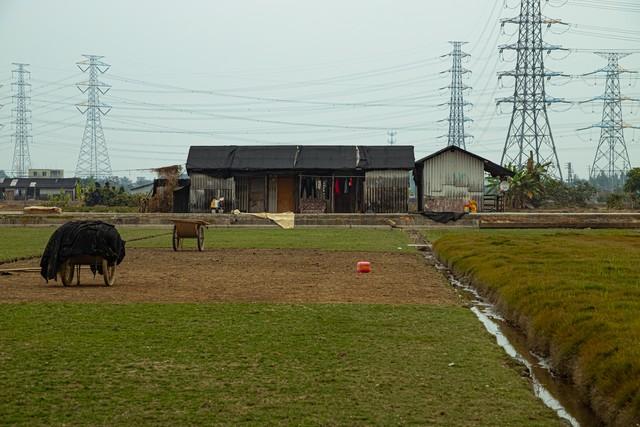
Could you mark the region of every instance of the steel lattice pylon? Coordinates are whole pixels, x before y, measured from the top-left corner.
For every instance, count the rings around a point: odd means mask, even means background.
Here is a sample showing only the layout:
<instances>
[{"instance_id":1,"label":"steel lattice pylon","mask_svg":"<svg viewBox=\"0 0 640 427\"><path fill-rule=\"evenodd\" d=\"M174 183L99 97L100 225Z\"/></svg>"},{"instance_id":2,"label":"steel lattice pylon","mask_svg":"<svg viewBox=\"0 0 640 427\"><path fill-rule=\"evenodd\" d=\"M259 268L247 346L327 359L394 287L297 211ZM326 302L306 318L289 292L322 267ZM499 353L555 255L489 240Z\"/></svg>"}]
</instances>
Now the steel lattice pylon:
<instances>
[{"instance_id":1,"label":"steel lattice pylon","mask_svg":"<svg viewBox=\"0 0 640 427\"><path fill-rule=\"evenodd\" d=\"M607 60L609 64L604 68L585 75L586 76L601 73L606 73L606 86L604 95L583 102L603 101L602 121L592 126L580 130L595 128L601 128L601 133L593 164L590 170L590 178L594 179L602 175L606 176L608 183L609 190L615 190L615 183L623 180L625 175L632 168L624 137L624 128L635 128L624 123L622 115L622 101L640 101L640 100L622 96L620 89L620 74L634 72L623 69L619 64L619 60L630 54L615 52L596 52Z\"/></svg>"},{"instance_id":2,"label":"steel lattice pylon","mask_svg":"<svg viewBox=\"0 0 640 427\"><path fill-rule=\"evenodd\" d=\"M32 138L31 133L31 122L30 98L29 94L31 85L29 82L30 78L30 72L25 69L30 64L14 63L16 68L12 71L14 82L12 83L13 99L13 110L12 108L13 119L12 123L14 131L12 137L14 144L14 150L12 168L12 173L14 177L21 178L28 176L28 171L31 166L31 161L29 147L30 142Z\"/></svg>"},{"instance_id":3,"label":"steel lattice pylon","mask_svg":"<svg viewBox=\"0 0 640 427\"><path fill-rule=\"evenodd\" d=\"M447 121L449 128L447 138L447 146L455 146L466 149L466 139L472 136L465 134L465 123L473 121L465 117L464 108L473 104L464 101L464 91L471 88L463 83L463 76L471 71L462 67L462 59L471 56L467 53L462 51L462 46L466 42L452 41L453 49L451 53L443 56L452 56L452 67L442 73L451 73L451 82L450 86L444 87L450 89L450 102L440 105L449 105L449 118L440 121Z\"/></svg>"},{"instance_id":4,"label":"steel lattice pylon","mask_svg":"<svg viewBox=\"0 0 640 427\"><path fill-rule=\"evenodd\" d=\"M500 78L507 76L515 78L515 88L513 97L498 99L498 103L513 103L512 116L503 152L501 163L505 166L509 164L521 167L526 165L531 153L533 153L533 161L539 164L550 163L550 172L562 180L562 173L547 113L547 105L554 102L563 102L562 100L546 98L545 78L562 74L546 72L544 64L544 52L563 48L543 43L542 25L562 24L562 22L541 16L541 0L521 0L521 8L519 17L502 20L502 25L509 23L519 25L519 34L517 44L500 46L500 51L515 50L517 54L516 70L500 73Z\"/></svg>"},{"instance_id":5,"label":"steel lattice pylon","mask_svg":"<svg viewBox=\"0 0 640 427\"><path fill-rule=\"evenodd\" d=\"M106 72L111 66L101 61L102 56L88 55L83 55L86 59L77 63L81 71L88 73L89 77L88 81L77 83L78 90L87 94L87 102L75 105L82 114L86 114L86 123L76 169L76 177L92 177L96 179L109 178L112 172L106 142L101 122L101 116L106 115L112 107L101 102L99 97L109 92L110 86L98 80L98 75Z\"/></svg>"}]
</instances>

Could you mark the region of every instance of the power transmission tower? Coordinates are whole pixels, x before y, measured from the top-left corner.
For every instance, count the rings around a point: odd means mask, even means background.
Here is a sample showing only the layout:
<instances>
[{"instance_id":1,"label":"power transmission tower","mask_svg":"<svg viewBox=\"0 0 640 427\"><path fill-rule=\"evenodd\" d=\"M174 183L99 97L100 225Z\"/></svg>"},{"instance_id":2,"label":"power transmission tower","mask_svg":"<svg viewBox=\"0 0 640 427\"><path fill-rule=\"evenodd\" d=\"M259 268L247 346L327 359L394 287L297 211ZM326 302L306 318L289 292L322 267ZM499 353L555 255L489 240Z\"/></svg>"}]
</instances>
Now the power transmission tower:
<instances>
[{"instance_id":1,"label":"power transmission tower","mask_svg":"<svg viewBox=\"0 0 640 427\"><path fill-rule=\"evenodd\" d=\"M473 104L464 101L464 92L471 88L463 83L463 75L470 73L470 70L462 67L462 59L471 56L467 53L462 51L462 45L467 42L451 41L453 48L452 52L442 57L448 56L452 57L452 67L442 73L451 73L451 84L441 89L450 88L450 102L439 105L449 105L449 118L440 121L448 121L449 127L447 138L447 146L455 146L466 149L466 139L472 136L465 134L465 122L471 122L471 119L465 117L464 108Z\"/></svg>"},{"instance_id":2,"label":"power transmission tower","mask_svg":"<svg viewBox=\"0 0 640 427\"><path fill-rule=\"evenodd\" d=\"M607 190L614 190L618 183L622 183L626 174L631 168L630 160L625 141L624 128L640 128L624 123L622 115L622 101L633 101L640 102L640 99L636 99L622 96L620 89L620 74L637 72L626 70L619 65L619 60L629 55L629 53L611 52L597 52L596 54L606 59L608 63L606 67L584 75L606 74L606 85L604 95L590 99L583 102L603 101L603 110L601 122L580 130L600 128L601 134L593 163L590 172L590 180L603 175L607 178Z\"/></svg>"},{"instance_id":3,"label":"power transmission tower","mask_svg":"<svg viewBox=\"0 0 640 427\"><path fill-rule=\"evenodd\" d=\"M81 114L86 114L86 123L76 169L76 177L92 177L96 179L107 178L111 176L112 172L105 138L101 122L101 116L106 115L112 107L100 101L100 96L108 92L111 86L99 80L99 74L104 74L111 66L101 61L102 56L90 55L83 55L86 59L76 63L78 68L89 76L89 80L75 84L82 93L87 93L87 102L75 105Z\"/></svg>"},{"instance_id":4,"label":"power transmission tower","mask_svg":"<svg viewBox=\"0 0 640 427\"><path fill-rule=\"evenodd\" d=\"M19 178L27 177L31 162L29 144L32 138L31 133L31 110L29 109L30 103L30 72L25 69L30 64L18 63L12 63L16 68L12 70L12 76L14 81L12 82L13 100L13 121L12 121L14 132L12 136L14 143L14 151L12 168L13 176Z\"/></svg>"},{"instance_id":5,"label":"power transmission tower","mask_svg":"<svg viewBox=\"0 0 640 427\"><path fill-rule=\"evenodd\" d=\"M515 77L514 96L497 100L498 104L505 103L513 103L512 116L502 156L501 163L522 167L526 165L531 151L533 155L533 161L539 164L550 163L550 172L562 180L562 173L547 113L547 105L554 102L564 102L556 98L546 98L545 79L562 74L546 71L544 64L544 52L567 49L545 43L542 36L542 25L562 24L561 21L544 17L541 12L541 0L521 0L520 16L502 20L502 24L517 24L519 28L519 35L517 43L499 46L501 54L504 50L515 50L517 54L516 70L498 73L500 77Z\"/></svg>"},{"instance_id":6,"label":"power transmission tower","mask_svg":"<svg viewBox=\"0 0 640 427\"><path fill-rule=\"evenodd\" d=\"M387 133L387 137L388 137L387 141L389 145L392 145L396 144L397 140L397 131L395 130L389 130Z\"/></svg>"}]
</instances>

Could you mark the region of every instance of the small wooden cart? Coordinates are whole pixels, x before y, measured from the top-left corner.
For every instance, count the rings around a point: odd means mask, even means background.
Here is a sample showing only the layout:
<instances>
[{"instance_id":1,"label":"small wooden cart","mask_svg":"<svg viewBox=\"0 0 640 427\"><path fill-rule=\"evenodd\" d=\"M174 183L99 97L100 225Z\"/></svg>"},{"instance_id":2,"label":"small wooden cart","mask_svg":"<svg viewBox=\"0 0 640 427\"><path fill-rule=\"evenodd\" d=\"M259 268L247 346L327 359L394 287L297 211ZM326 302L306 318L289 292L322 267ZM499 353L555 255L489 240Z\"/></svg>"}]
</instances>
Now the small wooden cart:
<instances>
[{"instance_id":1,"label":"small wooden cart","mask_svg":"<svg viewBox=\"0 0 640 427\"><path fill-rule=\"evenodd\" d=\"M100 267L99 269L102 273L105 286L111 286L115 282L116 268L116 263L110 264L107 260L100 256L84 255L72 257L64 261L59 270L59 273L63 286L71 286L74 276L74 272L77 271L77 284L80 285L80 269L82 265Z\"/></svg>"},{"instance_id":2,"label":"small wooden cart","mask_svg":"<svg viewBox=\"0 0 640 427\"><path fill-rule=\"evenodd\" d=\"M197 247L199 251L204 251L204 240L205 228L210 224L205 221L190 219L173 219L170 221L174 223L172 242L173 250L177 252L179 248L182 248L182 239L195 238L197 241Z\"/></svg>"}]
</instances>

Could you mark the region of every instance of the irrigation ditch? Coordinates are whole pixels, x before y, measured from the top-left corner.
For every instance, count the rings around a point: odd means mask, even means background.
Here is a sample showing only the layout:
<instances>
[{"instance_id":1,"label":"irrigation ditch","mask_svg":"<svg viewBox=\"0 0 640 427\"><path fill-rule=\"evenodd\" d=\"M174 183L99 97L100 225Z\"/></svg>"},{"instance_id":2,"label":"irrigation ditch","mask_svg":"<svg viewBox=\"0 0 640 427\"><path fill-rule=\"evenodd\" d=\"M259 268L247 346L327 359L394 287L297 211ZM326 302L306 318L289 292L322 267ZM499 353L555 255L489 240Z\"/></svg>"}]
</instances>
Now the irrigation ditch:
<instances>
[{"instance_id":1,"label":"irrigation ditch","mask_svg":"<svg viewBox=\"0 0 640 427\"><path fill-rule=\"evenodd\" d=\"M523 367L523 374L529 378L534 394L548 407L554 411L560 418L573 427L597 427L605 425L595 414L590 407L582 401L576 388L563 377L554 372L546 357L534 353L529 350L527 344L527 338L523 331L506 320L499 312L494 304L474 287L469 279L459 276L437 257L430 243L426 241L417 230L406 230L422 254L426 263L440 271L463 299L468 307L491 335L495 337L497 343L509 357Z\"/></svg>"}]
</instances>

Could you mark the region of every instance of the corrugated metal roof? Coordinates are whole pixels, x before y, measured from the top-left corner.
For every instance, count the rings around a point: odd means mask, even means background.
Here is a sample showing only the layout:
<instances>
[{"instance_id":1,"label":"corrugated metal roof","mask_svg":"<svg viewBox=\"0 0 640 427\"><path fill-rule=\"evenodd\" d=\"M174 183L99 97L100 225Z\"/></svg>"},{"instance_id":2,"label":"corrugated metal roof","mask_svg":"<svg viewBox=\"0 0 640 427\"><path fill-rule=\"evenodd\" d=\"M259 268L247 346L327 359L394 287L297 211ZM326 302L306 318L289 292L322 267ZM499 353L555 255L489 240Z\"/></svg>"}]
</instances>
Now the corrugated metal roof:
<instances>
[{"instance_id":1,"label":"corrugated metal roof","mask_svg":"<svg viewBox=\"0 0 640 427\"><path fill-rule=\"evenodd\" d=\"M425 161L441 155L448 152L452 152L456 151L468 155L484 162L484 170L489 173L494 177L503 176L513 176L514 172L499 165L487 159L456 146L448 146L436 152L417 161L416 160L416 165L422 165Z\"/></svg>"},{"instance_id":2,"label":"corrugated metal roof","mask_svg":"<svg viewBox=\"0 0 640 427\"><path fill-rule=\"evenodd\" d=\"M6 178L1 180L0 181L0 188L25 188L34 187L44 189L74 189L79 178L22 178L12 179Z\"/></svg>"}]
</instances>

